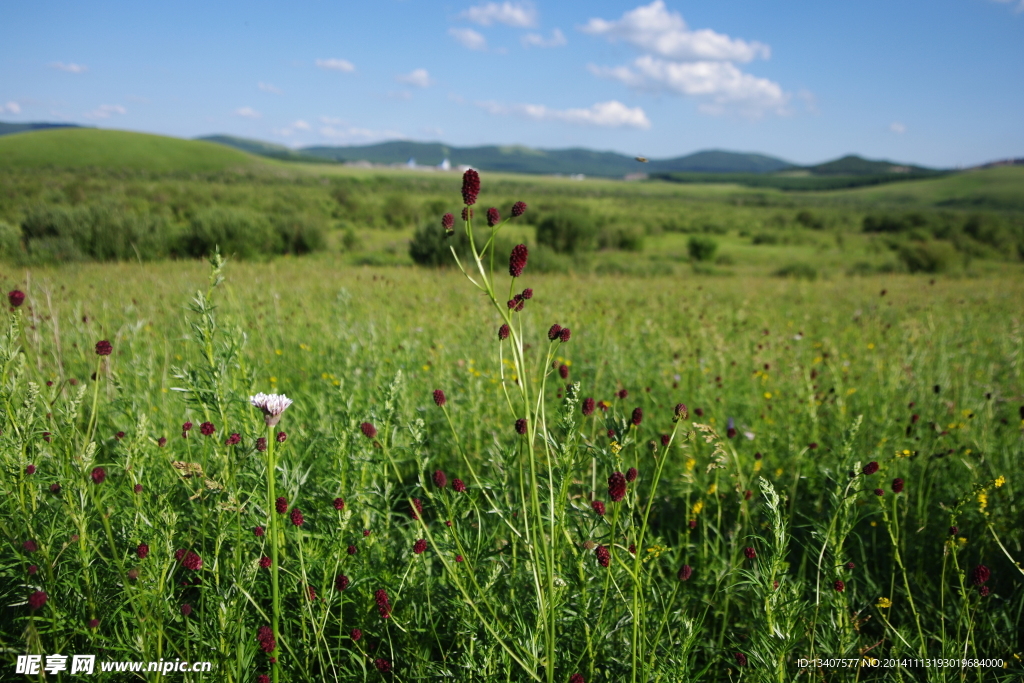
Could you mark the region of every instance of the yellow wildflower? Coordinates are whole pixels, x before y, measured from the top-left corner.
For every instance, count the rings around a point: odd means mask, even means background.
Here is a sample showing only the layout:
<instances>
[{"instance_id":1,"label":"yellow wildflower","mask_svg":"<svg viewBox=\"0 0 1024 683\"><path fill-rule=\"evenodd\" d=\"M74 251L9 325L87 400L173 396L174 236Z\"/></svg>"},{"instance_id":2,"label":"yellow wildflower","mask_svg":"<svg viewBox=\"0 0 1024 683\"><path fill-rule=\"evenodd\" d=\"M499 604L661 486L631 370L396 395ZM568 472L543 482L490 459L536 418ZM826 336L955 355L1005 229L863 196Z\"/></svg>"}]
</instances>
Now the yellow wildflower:
<instances>
[{"instance_id":1,"label":"yellow wildflower","mask_svg":"<svg viewBox=\"0 0 1024 683\"><path fill-rule=\"evenodd\" d=\"M695 515L699 514L702 510L704 506L704 502L702 500L698 500L692 507L692 514Z\"/></svg>"},{"instance_id":2,"label":"yellow wildflower","mask_svg":"<svg viewBox=\"0 0 1024 683\"><path fill-rule=\"evenodd\" d=\"M995 480L994 485L997 489L998 488L1005 484L1006 480L1004 476L1001 475Z\"/></svg>"},{"instance_id":3,"label":"yellow wildflower","mask_svg":"<svg viewBox=\"0 0 1024 683\"><path fill-rule=\"evenodd\" d=\"M685 467L687 472L692 472L696 464L696 460L692 457L688 457L685 463Z\"/></svg>"},{"instance_id":4,"label":"yellow wildflower","mask_svg":"<svg viewBox=\"0 0 1024 683\"><path fill-rule=\"evenodd\" d=\"M717 491L717 483L713 483L709 486L708 491L707 490L708 495L712 495L716 493Z\"/></svg>"},{"instance_id":5,"label":"yellow wildflower","mask_svg":"<svg viewBox=\"0 0 1024 683\"><path fill-rule=\"evenodd\" d=\"M613 441L610 446L611 449L614 454L618 454L622 449L622 446L617 442Z\"/></svg>"},{"instance_id":6,"label":"yellow wildflower","mask_svg":"<svg viewBox=\"0 0 1024 683\"><path fill-rule=\"evenodd\" d=\"M763 464L761 460L756 460L753 467L754 472L760 472Z\"/></svg>"},{"instance_id":7,"label":"yellow wildflower","mask_svg":"<svg viewBox=\"0 0 1024 683\"><path fill-rule=\"evenodd\" d=\"M890 599L885 597L880 597L876 603L876 607L885 609L891 607L892 603Z\"/></svg>"},{"instance_id":8,"label":"yellow wildflower","mask_svg":"<svg viewBox=\"0 0 1024 683\"><path fill-rule=\"evenodd\" d=\"M764 398L770 400L772 397L772 393L770 392L765 392L764 394Z\"/></svg>"},{"instance_id":9,"label":"yellow wildflower","mask_svg":"<svg viewBox=\"0 0 1024 683\"><path fill-rule=\"evenodd\" d=\"M982 512L987 508L988 500L987 493L984 489L977 494L977 499L979 503L979 508Z\"/></svg>"}]
</instances>

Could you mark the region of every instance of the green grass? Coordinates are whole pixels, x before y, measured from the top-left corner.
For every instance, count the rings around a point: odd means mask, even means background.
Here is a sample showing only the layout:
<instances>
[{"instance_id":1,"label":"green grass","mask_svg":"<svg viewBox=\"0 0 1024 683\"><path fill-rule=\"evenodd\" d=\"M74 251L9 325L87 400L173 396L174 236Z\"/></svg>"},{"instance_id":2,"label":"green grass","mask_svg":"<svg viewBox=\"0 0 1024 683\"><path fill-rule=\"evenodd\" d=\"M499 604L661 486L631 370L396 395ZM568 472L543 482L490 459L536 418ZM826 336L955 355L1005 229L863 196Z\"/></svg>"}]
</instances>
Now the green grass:
<instances>
[{"instance_id":1,"label":"green grass","mask_svg":"<svg viewBox=\"0 0 1024 683\"><path fill-rule=\"evenodd\" d=\"M249 170L265 167L268 162L243 152L212 143L123 131L86 129L55 129L0 136L0 170L40 169L105 169L170 173L200 173Z\"/></svg>"}]
</instances>

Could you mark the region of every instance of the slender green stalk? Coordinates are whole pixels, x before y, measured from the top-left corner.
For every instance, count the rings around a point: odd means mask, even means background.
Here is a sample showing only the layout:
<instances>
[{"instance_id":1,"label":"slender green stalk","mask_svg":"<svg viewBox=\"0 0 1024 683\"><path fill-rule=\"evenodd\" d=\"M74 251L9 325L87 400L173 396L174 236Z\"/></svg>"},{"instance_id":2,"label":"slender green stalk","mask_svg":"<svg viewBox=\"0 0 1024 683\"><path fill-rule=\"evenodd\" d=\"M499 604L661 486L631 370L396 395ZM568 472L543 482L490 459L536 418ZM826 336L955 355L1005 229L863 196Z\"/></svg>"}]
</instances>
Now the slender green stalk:
<instances>
[{"instance_id":1,"label":"slender green stalk","mask_svg":"<svg viewBox=\"0 0 1024 683\"><path fill-rule=\"evenodd\" d=\"M275 481L276 477L275 437L274 426L267 425L267 487L268 503L267 508L270 519L269 529L271 544L272 629L273 635L278 647L273 655L276 660L272 665L272 679L275 683L279 683L281 637L279 627L280 608L279 575L280 569L278 561L279 555L278 523L276 509Z\"/></svg>"}]
</instances>

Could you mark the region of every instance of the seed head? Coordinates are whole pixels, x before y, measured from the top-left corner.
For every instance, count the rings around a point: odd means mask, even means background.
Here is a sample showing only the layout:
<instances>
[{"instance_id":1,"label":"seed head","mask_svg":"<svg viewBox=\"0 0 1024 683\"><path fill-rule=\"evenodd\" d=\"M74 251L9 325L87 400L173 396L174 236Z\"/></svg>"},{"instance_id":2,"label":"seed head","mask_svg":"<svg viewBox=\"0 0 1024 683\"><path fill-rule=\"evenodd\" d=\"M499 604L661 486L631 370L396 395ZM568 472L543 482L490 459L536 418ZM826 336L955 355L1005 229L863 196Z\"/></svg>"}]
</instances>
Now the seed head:
<instances>
[{"instance_id":1,"label":"seed head","mask_svg":"<svg viewBox=\"0 0 1024 683\"><path fill-rule=\"evenodd\" d=\"M500 211L496 208L492 207L487 210L487 219L489 227L493 227L497 225L500 221Z\"/></svg>"},{"instance_id":2,"label":"seed head","mask_svg":"<svg viewBox=\"0 0 1024 683\"><path fill-rule=\"evenodd\" d=\"M446 403L446 397L444 391L440 389L436 389L433 393L433 399L435 403L438 407L443 407Z\"/></svg>"},{"instance_id":3,"label":"seed head","mask_svg":"<svg viewBox=\"0 0 1024 683\"><path fill-rule=\"evenodd\" d=\"M678 421L680 419L684 420L688 418L688 411L687 406L683 403L679 403L675 405L674 414L674 421Z\"/></svg>"},{"instance_id":4,"label":"seed head","mask_svg":"<svg viewBox=\"0 0 1024 683\"><path fill-rule=\"evenodd\" d=\"M558 371L560 376L563 380L568 378L570 370L568 366L564 364L559 366Z\"/></svg>"},{"instance_id":5,"label":"seed head","mask_svg":"<svg viewBox=\"0 0 1024 683\"><path fill-rule=\"evenodd\" d=\"M371 439L375 438L377 434L377 430L373 424L369 422L363 422L360 427L361 431L367 438Z\"/></svg>"},{"instance_id":6,"label":"seed head","mask_svg":"<svg viewBox=\"0 0 1024 683\"><path fill-rule=\"evenodd\" d=\"M954 525L949 527L948 532L950 536L955 536L959 533L959 529L958 527Z\"/></svg>"},{"instance_id":7,"label":"seed head","mask_svg":"<svg viewBox=\"0 0 1024 683\"><path fill-rule=\"evenodd\" d=\"M241 440L240 434L236 433L232 433L225 441L225 445L230 446L237 445Z\"/></svg>"},{"instance_id":8,"label":"seed head","mask_svg":"<svg viewBox=\"0 0 1024 683\"><path fill-rule=\"evenodd\" d=\"M755 559L757 555L756 550L752 547L745 547L744 550L744 554L747 559L751 560Z\"/></svg>"},{"instance_id":9,"label":"seed head","mask_svg":"<svg viewBox=\"0 0 1024 683\"><path fill-rule=\"evenodd\" d=\"M852 562L847 562L845 566L848 570L851 570L855 568L855 563L851 561Z\"/></svg>"},{"instance_id":10,"label":"seed head","mask_svg":"<svg viewBox=\"0 0 1024 683\"><path fill-rule=\"evenodd\" d=\"M532 298L533 292L532 288L525 288L521 294L522 300L528 300Z\"/></svg>"},{"instance_id":11,"label":"seed head","mask_svg":"<svg viewBox=\"0 0 1024 683\"><path fill-rule=\"evenodd\" d=\"M391 607L387 593L384 589L378 589L375 593L375 600L381 618L389 618L391 614Z\"/></svg>"},{"instance_id":12,"label":"seed head","mask_svg":"<svg viewBox=\"0 0 1024 683\"><path fill-rule=\"evenodd\" d=\"M345 500L339 497L333 500L333 507L339 511L343 511L345 506Z\"/></svg>"},{"instance_id":13,"label":"seed head","mask_svg":"<svg viewBox=\"0 0 1024 683\"><path fill-rule=\"evenodd\" d=\"M987 597L990 593L990 588L987 586L982 586L979 590L979 595L982 597Z\"/></svg>"},{"instance_id":14,"label":"seed head","mask_svg":"<svg viewBox=\"0 0 1024 683\"><path fill-rule=\"evenodd\" d=\"M845 583L841 580L836 580L833 585L835 592L843 592L845 589Z\"/></svg>"},{"instance_id":15,"label":"seed head","mask_svg":"<svg viewBox=\"0 0 1024 683\"><path fill-rule=\"evenodd\" d=\"M257 633L257 641L263 652L268 654L272 652L276 649L276 641L273 634L273 631L270 626L265 625L258 628Z\"/></svg>"},{"instance_id":16,"label":"seed head","mask_svg":"<svg viewBox=\"0 0 1024 683\"><path fill-rule=\"evenodd\" d=\"M28 599L29 608L34 611L39 609L47 602L48 596L45 591L39 590L31 594Z\"/></svg>"},{"instance_id":17,"label":"seed head","mask_svg":"<svg viewBox=\"0 0 1024 683\"><path fill-rule=\"evenodd\" d=\"M312 601L316 599L316 595L314 587L310 586L307 586L307 589L308 599Z\"/></svg>"},{"instance_id":18,"label":"seed head","mask_svg":"<svg viewBox=\"0 0 1024 683\"><path fill-rule=\"evenodd\" d=\"M461 213L461 217L463 221L467 221L472 219L474 214L473 210L468 207L463 208Z\"/></svg>"},{"instance_id":19,"label":"seed head","mask_svg":"<svg viewBox=\"0 0 1024 683\"><path fill-rule=\"evenodd\" d=\"M275 509L278 514L285 514L287 510L288 506L287 499L283 496L277 498L275 502Z\"/></svg>"},{"instance_id":20,"label":"seed head","mask_svg":"<svg viewBox=\"0 0 1024 683\"><path fill-rule=\"evenodd\" d=\"M104 467L95 467L92 471L90 476L95 484L102 484L106 477L106 473Z\"/></svg>"},{"instance_id":21,"label":"seed head","mask_svg":"<svg viewBox=\"0 0 1024 683\"><path fill-rule=\"evenodd\" d=\"M592 397L588 397L583 399L582 404L582 414L585 416L589 416L594 412L596 403Z\"/></svg>"},{"instance_id":22,"label":"seed head","mask_svg":"<svg viewBox=\"0 0 1024 683\"><path fill-rule=\"evenodd\" d=\"M624 476L621 472L615 471L608 479L608 490L609 498L614 502L619 502L625 497L626 491L626 480Z\"/></svg>"},{"instance_id":23,"label":"seed head","mask_svg":"<svg viewBox=\"0 0 1024 683\"><path fill-rule=\"evenodd\" d=\"M351 630L350 636L353 641L357 641L362 638L362 634L361 630L356 628Z\"/></svg>"},{"instance_id":24,"label":"seed head","mask_svg":"<svg viewBox=\"0 0 1024 683\"><path fill-rule=\"evenodd\" d=\"M579 673L575 673L569 678L569 683L585 683L584 677Z\"/></svg>"},{"instance_id":25,"label":"seed head","mask_svg":"<svg viewBox=\"0 0 1024 683\"><path fill-rule=\"evenodd\" d=\"M357 554L358 550L356 546L354 545L349 545L347 548L347 554L351 556Z\"/></svg>"},{"instance_id":26,"label":"seed head","mask_svg":"<svg viewBox=\"0 0 1024 683\"><path fill-rule=\"evenodd\" d=\"M30 553L38 551L37 543L33 540L26 540L22 546L25 551Z\"/></svg>"},{"instance_id":27,"label":"seed head","mask_svg":"<svg viewBox=\"0 0 1024 683\"><path fill-rule=\"evenodd\" d=\"M25 469L26 476L27 475L33 475L36 471L36 466L33 464L29 464Z\"/></svg>"},{"instance_id":28,"label":"seed head","mask_svg":"<svg viewBox=\"0 0 1024 683\"><path fill-rule=\"evenodd\" d=\"M600 516L604 516L606 511L605 506L603 502L599 500L594 500L591 504L592 509Z\"/></svg>"},{"instance_id":29,"label":"seed head","mask_svg":"<svg viewBox=\"0 0 1024 683\"><path fill-rule=\"evenodd\" d=\"M149 546L145 543L141 543L137 546L136 551L137 555L140 560L144 560L148 556L149 550Z\"/></svg>"},{"instance_id":30,"label":"seed head","mask_svg":"<svg viewBox=\"0 0 1024 683\"><path fill-rule=\"evenodd\" d=\"M518 201L513 204L511 211L512 217L518 217L524 214L527 208L527 203L520 201Z\"/></svg>"},{"instance_id":31,"label":"seed head","mask_svg":"<svg viewBox=\"0 0 1024 683\"><path fill-rule=\"evenodd\" d=\"M340 574L335 577L334 585L336 590L340 592L346 590L350 583L349 579L346 575Z\"/></svg>"},{"instance_id":32,"label":"seed head","mask_svg":"<svg viewBox=\"0 0 1024 683\"><path fill-rule=\"evenodd\" d=\"M410 515L413 520L419 520L423 512L423 508L422 503L419 498L412 498L412 504L410 508Z\"/></svg>"},{"instance_id":33,"label":"seed head","mask_svg":"<svg viewBox=\"0 0 1024 683\"><path fill-rule=\"evenodd\" d=\"M260 567L266 569L270 568L272 564L271 558L267 556L262 556L259 561Z\"/></svg>"},{"instance_id":34,"label":"seed head","mask_svg":"<svg viewBox=\"0 0 1024 683\"><path fill-rule=\"evenodd\" d=\"M515 430L517 434L524 435L527 433L528 424L526 418L521 418L516 420L515 425Z\"/></svg>"},{"instance_id":35,"label":"seed head","mask_svg":"<svg viewBox=\"0 0 1024 683\"><path fill-rule=\"evenodd\" d=\"M416 554L422 554L427 548L427 541L424 539L419 539L414 543L413 552Z\"/></svg>"},{"instance_id":36,"label":"seed head","mask_svg":"<svg viewBox=\"0 0 1024 683\"><path fill-rule=\"evenodd\" d=\"M290 519L291 523L295 526L300 526L304 523L304 519L303 515L301 511L297 506L291 510Z\"/></svg>"},{"instance_id":37,"label":"seed head","mask_svg":"<svg viewBox=\"0 0 1024 683\"><path fill-rule=\"evenodd\" d=\"M200 425L200 431L203 435L208 437L213 435L215 432L215 426L210 422L205 422Z\"/></svg>"},{"instance_id":38,"label":"seed head","mask_svg":"<svg viewBox=\"0 0 1024 683\"><path fill-rule=\"evenodd\" d=\"M595 550L595 554L600 565L606 568L610 565L610 552L604 545L598 545Z\"/></svg>"},{"instance_id":39,"label":"seed head","mask_svg":"<svg viewBox=\"0 0 1024 683\"><path fill-rule=\"evenodd\" d=\"M374 661L374 664L377 670L383 673L391 672L392 667L391 663L388 659L379 658Z\"/></svg>"},{"instance_id":40,"label":"seed head","mask_svg":"<svg viewBox=\"0 0 1024 683\"><path fill-rule=\"evenodd\" d=\"M265 536L265 529L261 526L256 526L253 530L254 536L259 538Z\"/></svg>"},{"instance_id":41,"label":"seed head","mask_svg":"<svg viewBox=\"0 0 1024 683\"><path fill-rule=\"evenodd\" d=\"M464 204L468 206L475 204L480 190L480 178L478 172L473 169L468 169L464 174L463 178L462 193Z\"/></svg>"},{"instance_id":42,"label":"seed head","mask_svg":"<svg viewBox=\"0 0 1024 683\"><path fill-rule=\"evenodd\" d=\"M738 666L742 667L746 667L748 662L745 654L738 652L734 654Z\"/></svg>"},{"instance_id":43,"label":"seed head","mask_svg":"<svg viewBox=\"0 0 1024 683\"><path fill-rule=\"evenodd\" d=\"M115 435L115 439L120 440L124 438L125 434L126 433L122 431L118 431Z\"/></svg>"},{"instance_id":44,"label":"seed head","mask_svg":"<svg viewBox=\"0 0 1024 683\"><path fill-rule=\"evenodd\" d=\"M509 263L509 272L512 277L520 277L527 263L528 255L528 250L525 244L518 244L511 252Z\"/></svg>"},{"instance_id":45,"label":"seed head","mask_svg":"<svg viewBox=\"0 0 1024 683\"><path fill-rule=\"evenodd\" d=\"M634 467L630 467L625 474L625 478L627 482L631 482L635 481L638 475L637 469Z\"/></svg>"},{"instance_id":46,"label":"seed head","mask_svg":"<svg viewBox=\"0 0 1024 683\"><path fill-rule=\"evenodd\" d=\"M269 675L265 674L259 674L256 678L256 683L271 683Z\"/></svg>"},{"instance_id":47,"label":"seed head","mask_svg":"<svg viewBox=\"0 0 1024 683\"><path fill-rule=\"evenodd\" d=\"M464 483L463 483L461 479L455 478L453 481L453 489L457 492L461 493L466 491L466 487Z\"/></svg>"},{"instance_id":48,"label":"seed head","mask_svg":"<svg viewBox=\"0 0 1024 683\"><path fill-rule=\"evenodd\" d=\"M60 492L61 488L60 484L56 482L55 482L50 485L50 489L51 493L57 494Z\"/></svg>"},{"instance_id":49,"label":"seed head","mask_svg":"<svg viewBox=\"0 0 1024 683\"><path fill-rule=\"evenodd\" d=\"M191 605L186 603L181 606L180 610L182 615L187 617L192 613L193 609Z\"/></svg>"},{"instance_id":50,"label":"seed head","mask_svg":"<svg viewBox=\"0 0 1024 683\"><path fill-rule=\"evenodd\" d=\"M433 477L433 481L436 487L442 489L446 487L448 482L447 476L443 471L439 469L434 472Z\"/></svg>"},{"instance_id":51,"label":"seed head","mask_svg":"<svg viewBox=\"0 0 1024 683\"><path fill-rule=\"evenodd\" d=\"M642 408L636 407L632 412L631 421L633 425L638 426L640 425L643 419L643 413Z\"/></svg>"},{"instance_id":52,"label":"seed head","mask_svg":"<svg viewBox=\"0 0 1024 683\"><path fill-rule=\"evenodd\" d=\"M863 467L863 472L865 475L869 475L873 474L878 471L879 467L878 463L875 461L871 461Z\"/></svg>"},{"instance_id":53,"label":"seed head","mask_svg":"<svg viewBox=\"0 0 1024 683\"><path fill-rule=\"evenodd\" d=\"M200 556L196 552L190 551L185 554L181 561L182 566L189 570L196 571L202 568L203 562Z\"/></svg>"},{"instance_id":54,"label":"seed head","mask_svg":"<svg viewBox=\"0 0 1024 683\"><path fill-rule=\"evenodd\" d=\"M37 573L38 569L37 565L29 565L27 569L29 575L34 575Z\"/></svg>"},{"instance_id":55,"label":"seed head","mask_svg":"<svg viewBox=\"0 0 1024 683\"><path fill-rule=\"evenodd\" d=\"M265 422L269 427L278 424L282 414L293 402L293 401L282 394L264 394L262 392L250 397L251 405L260 409L263 413Z\"/></svg>"},{"instance_id":56,"label":"seed head","mask_svg":"<svg viewBox=\"0 0 1024 683\"><path fill-rule=\"evenodd\" d=\"M971 580L974 585L980 586L985 583L990 579L991 575L990 569L984 565L977 565L972 571L971 576Z\"/></svg>"},{"instance_id":57,"label":"seed head","mask_svg":"<svg viewBox=\"0 0 1024 683\"><path fill-rule=\"evenodd\" d=\"M498 334L499 341L502 341L508 338L510 333L510 329L507 324L503 324L499 327Z\"/></svg>"},{"instance_id":58,"label":"seed head","mask_svg":"<svg viewBox=\"0 0 1024 683\"><path fill-rule=\"evenodd\" d=\"M462 555L456 555L455 557L455 561L458 563L460 563L464 562L464 559Z\"/></svg>"},{"instance_id":59,"label":"seed head","mask_svg":"<svg viewBox=\"0 0 1024 683\"><path fill-rule=\"evenodd\" d=\"M660 438L661 443L663 447L667 447L671 441L671 435L667 434L662 434Z\"/></svg>"},{"instance_id":60,"label":"seed head","mask_svg":"<svg viewBox=\"0 0 1024 683\"><path fill-rule=\"evenodd\" d=\"M454 221L454 217L452 213L445 213L442 217L442 227L449 233L453 232Z\"/></svg>"},{"instance_id":61,"label":"seed head","mask_svg":"<svg viewBox=\"0 0 1024 683\"><path fill-rule=\"evenodd\" d=\"M875 495L880 497L884 495L884 490L880 488L875 488L874 491Z\"/></svg>"},{"instance_id":62,"label":"seed head","mask_svg":"<svg viewBox=\"0 0 1024 683\"><path fill-rule=\"evenodd\" d=\"M167 442L167 438L165 437L159 437L157 441L157 446L161 448L165 447L165 446Z\"/></svg>"},{"instance_id":63,"label":"seed head","mask_svg":"<svg viewBox=\"0 0 1024 683\"><path fill-rule=\"evenodd\" d=\"M20 307L24 301L25 297L25 294L19 290L15 289L8 293L8 297L11 307L16 308ZM514 213L514 207L513 210Z\"/></svg>"},{"instance_id":64,"label":"seed head","mask_svg":"<svg viewBox=\"0 0 1024 683\"><path fill-rule=\"evenodd\" d=\"M285 432L281 431L282 432L277 432L275 438L278 443L283 443L285 442L287 438L287 434Z\"/></svg>"},{"instance_id":65,"label":"seed head","mask_svg":"<svg viewBox=\"0 0 1024 683\"><path fill-rule=\"evenodd\" d=\"M96 343L95 350L98 355L103 356L107 356L111 355L112 351L112 346L110 342L106 340L103 340Z\"/></svg>"},{"instance_id":66,"label":"seed head","mask_svg":"<svg viewBox=\"0 0 1024 683\"><path fill-rule=\"evenodd\" d=\"M558 339L562 329L560 325L556 323L549 328L548 335L549 340L554 341Z\"/></svg>"},{"instance_id":67,"label":"seed head","mask_svg":"<svg viewBox=\"0 0 1024 683\"><path fill-rule=\"evenodd\" d=\"M188 431L192 430L193 425L190 421L186 421L182 426L182 431L184 436Z\"/></svg>"},{"instance_id":68,"label":"seed head","mask_svg":"<svg viewBox=\"0 0 1024 683\"><path fill-rule=\"evenodd\" d=\"M892 482L891 486L893 493L899 494L903 491L904 487L904 480L901 478L895 478Z\"/></svg>"},{"instance_id":69,"label":"seed head","mask_svg":"<svg viewBox=\"0 0 1024 683\"><path fill-rule=\"evenodd\" d=\"M568 328L562 328L559 334L559 339L561 343L565 343L569 341L571 336L571 330Z\"/></svg>"},{"instance_id":70,"label":"seed head","mask_svg":"<svg viewBox=\"0 0 1024 683\"><path fill-rule=\"evenodd\" d=\"M687 581L691 578L693 571L691 566L684 564L680 569L677 575L678 581Z\"/></svg>"}]
</instances>

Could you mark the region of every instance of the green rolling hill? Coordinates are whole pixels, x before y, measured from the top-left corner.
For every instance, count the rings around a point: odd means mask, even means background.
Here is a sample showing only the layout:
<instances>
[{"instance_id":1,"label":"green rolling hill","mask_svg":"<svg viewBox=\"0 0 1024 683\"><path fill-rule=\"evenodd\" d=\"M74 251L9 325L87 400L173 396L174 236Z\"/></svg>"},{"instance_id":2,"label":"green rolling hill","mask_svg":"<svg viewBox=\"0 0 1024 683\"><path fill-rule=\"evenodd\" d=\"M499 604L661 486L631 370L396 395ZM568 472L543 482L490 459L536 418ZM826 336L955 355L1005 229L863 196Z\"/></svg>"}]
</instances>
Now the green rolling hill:
<instances>
[{"instance_id":1,"label":"green rolling hill","mask_svg":"<svg viewBox=\"0 0 1024 683\"><path fill-rule=\"evenodd\" d=\"M214 143L131 132L80 128L58 128L0 136L0 169L52 168L57 169L116 168L157 172L205 172L263 167L268 163L260 157Z\"/></svg>"}]
</instances>

